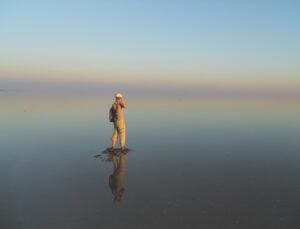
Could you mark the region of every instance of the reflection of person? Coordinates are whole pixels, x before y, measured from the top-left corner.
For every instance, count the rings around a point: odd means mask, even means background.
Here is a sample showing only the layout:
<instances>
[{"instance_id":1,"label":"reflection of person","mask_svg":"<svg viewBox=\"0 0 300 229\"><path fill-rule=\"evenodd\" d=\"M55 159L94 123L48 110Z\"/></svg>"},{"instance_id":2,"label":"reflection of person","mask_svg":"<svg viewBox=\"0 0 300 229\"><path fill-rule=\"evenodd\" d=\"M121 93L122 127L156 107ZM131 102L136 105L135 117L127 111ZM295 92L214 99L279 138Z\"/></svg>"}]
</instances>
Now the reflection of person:
<instances>
[{"instance_id":1,"label":"reflection of person","mask_svg":"<svg viewBox=\"0 0 300 229\"><path fill-rule=\"evenodd\" d=\"M110 109L109 116L109 120L114 123L114 129L112 137L112 149L114 149L118 139L118 137L120 137L120 141L121 149L123 150L125 149L126 133L126 126L123 111L126 107L126 104L121 93L116 93L115 96L115 101Z\"/></svg>"},{"instance_id":2,"label":"reflection of person","mask_svg":"<svg viewBox=\"0 0 300 229\"><path fill-rule=\"evenodd\" d=\"M109 185L114 196L114 201L116 201L120 202L123 196L125 190L124 186L125 168L125 154L123 153L122 152L120 156L117 156L117 154L113 154L112 156L112 160L114 171L109 177Z\"/></svg>"}]
</instances>

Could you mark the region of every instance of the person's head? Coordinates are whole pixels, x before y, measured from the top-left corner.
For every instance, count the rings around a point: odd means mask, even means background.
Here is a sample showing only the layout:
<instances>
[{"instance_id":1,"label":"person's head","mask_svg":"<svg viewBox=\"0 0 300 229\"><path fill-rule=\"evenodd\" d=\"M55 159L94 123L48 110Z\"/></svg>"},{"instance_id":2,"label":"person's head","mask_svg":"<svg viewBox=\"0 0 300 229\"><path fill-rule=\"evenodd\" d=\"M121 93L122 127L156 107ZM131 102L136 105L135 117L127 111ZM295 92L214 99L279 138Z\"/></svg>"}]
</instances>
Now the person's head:
<instances>
[{"instance_id":1,"label":"person's head","mask_svg":"<svg viewBox=\"0 0 300 229\"><path fill-rule=\"evenodd\" d=\"M118 101L122 100L123 96L121 93L116 93L115 96L115 100Z\"/></svg>"}]
</instances>

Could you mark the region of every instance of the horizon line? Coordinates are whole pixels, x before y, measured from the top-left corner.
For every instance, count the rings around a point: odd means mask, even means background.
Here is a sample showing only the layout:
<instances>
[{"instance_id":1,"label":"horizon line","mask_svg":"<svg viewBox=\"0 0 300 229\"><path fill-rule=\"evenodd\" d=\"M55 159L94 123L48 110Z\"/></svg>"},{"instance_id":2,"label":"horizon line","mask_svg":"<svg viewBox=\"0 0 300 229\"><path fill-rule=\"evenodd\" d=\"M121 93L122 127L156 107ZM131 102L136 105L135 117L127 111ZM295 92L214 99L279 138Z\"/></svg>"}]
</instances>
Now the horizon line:
<instances>
[{"instance_id":1,"label":"horizon line","mask_svg":"<svg viewBox=\"0 0 300 229\"><path fill-rule=\"evenodd\" d=\"M130 85L110 84L76 83L40 82L22 82L18 84L6 84L0 86L0 95L9 95L13 94L24 95L89 95L109 95L118 91L131 95L146 96L184 96L211 97L234 98L240 97L241 98L283 98L300 99L300 86L296 85L277 87L270 87L247 85L211 85L206 84L189 86L183 85L182 87L173 85L169 86L163 85Z\"/></svg>"}]
</instances>

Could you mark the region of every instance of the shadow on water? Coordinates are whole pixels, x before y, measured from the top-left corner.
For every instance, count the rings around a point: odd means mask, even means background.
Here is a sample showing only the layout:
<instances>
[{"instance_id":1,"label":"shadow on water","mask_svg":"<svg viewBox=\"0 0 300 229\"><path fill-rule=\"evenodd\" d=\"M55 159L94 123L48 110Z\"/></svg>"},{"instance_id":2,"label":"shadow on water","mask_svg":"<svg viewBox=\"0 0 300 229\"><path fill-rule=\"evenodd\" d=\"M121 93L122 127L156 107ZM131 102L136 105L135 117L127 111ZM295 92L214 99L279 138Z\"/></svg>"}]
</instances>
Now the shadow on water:
<instances>
[{"instance_id":1,"label":"shadow on water","mask_svg":"<svg viewBox=\"0 0 300 229\"><path fill-rule=\"evenodd\" d=\"M102 162L107 162L112 163L113 167L113 172L109 176L109 186L113 195L113 201L116 202L121 202L125 191L124 182L125 175L126 161L126 156L128 152L132 151L131 149L127 149L123 150L119 149L113 149L107 148L107 149L96 155L93 157L97 158L101 157L102 158Z\"/></svg>"},{"instance_id":2,"label":"shadow on water","mask_svg":"<svg viewBox=\"0 0 300 229\"><path fill-rule=\"evenodd\" d=\"M123 150L120 148L113 149L109 148L106 148L106 149L102 151L102 152L95 155L94 154L94 158L97 158L102 157L106 155L107 156L114 154L126 154L130 152L134 152L132 151L134 150L127 148L124 150ZM104 157L102 161L108 161L105 159Z\"/></svg>"},{"instance_id":3,"label":"shadow on water","mask_svg":"<svg viewBox=\"0 0 300 229\"><path fill-rule=\"evenodd\" d=\"M114 197L114 201L120 202L122 200L124 192L125 192L124 183L125 174L126 160L125 161L126 155L127 154L123 153L118 154L112 154L111 161L113 165L113 172L109 177L109 185L112 193Z\"/></svg>"}]
</instances>

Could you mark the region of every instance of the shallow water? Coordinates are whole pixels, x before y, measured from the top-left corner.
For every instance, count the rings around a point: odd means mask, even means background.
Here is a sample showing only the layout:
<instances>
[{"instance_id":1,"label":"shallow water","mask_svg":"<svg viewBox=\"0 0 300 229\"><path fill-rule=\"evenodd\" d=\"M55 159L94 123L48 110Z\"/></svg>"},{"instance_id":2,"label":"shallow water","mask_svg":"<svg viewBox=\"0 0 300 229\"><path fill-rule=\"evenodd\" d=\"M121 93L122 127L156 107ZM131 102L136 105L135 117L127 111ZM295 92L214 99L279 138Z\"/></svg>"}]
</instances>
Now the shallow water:
<instances>
[{"instance_id":1,"label":"shallow water","mask_svg":"<svg viewBox=\"0 0 300 229\"><path fill-rule=\"evenodd\" d=\"M112 102L112 98L103 96L54 97L48 96L2 96L0 98L1 107L0 118L1 128L0 139L1 228L185 228L295 228L299 227L300 157L300 101L261 99L224 99L179 97L175 98L141 97L137 98L127 97L128 108L125 113L127 124L127 146L133 150L123 155L119 152L115 154L102 152L110 145L112 126L108 121L108 110Z\"/></svg>"}]
</instances>

